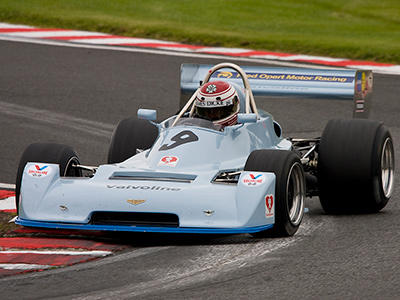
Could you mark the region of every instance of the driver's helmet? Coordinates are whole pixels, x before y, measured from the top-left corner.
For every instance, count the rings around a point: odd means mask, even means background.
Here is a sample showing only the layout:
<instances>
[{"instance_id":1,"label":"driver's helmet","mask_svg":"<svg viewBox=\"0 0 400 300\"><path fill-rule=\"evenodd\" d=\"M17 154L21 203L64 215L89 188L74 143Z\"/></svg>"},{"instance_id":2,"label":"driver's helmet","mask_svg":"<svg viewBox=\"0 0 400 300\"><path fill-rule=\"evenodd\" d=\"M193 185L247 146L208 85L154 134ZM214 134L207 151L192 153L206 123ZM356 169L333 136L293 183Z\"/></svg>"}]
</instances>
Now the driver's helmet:
<instances>
[{"instance_id":1,"label":"driver's helmet","mask_svg":"<svg viewBox=\"0 0 400 300\"><path fill-rule=\"evenodd\" d=\"M236 89L229 83L222 81L211 81L202 86L197 95L195 104L196 108L196 114L200 116L213 121L215 125L230 126L237 123L237 116L239 112L239 98Z\"/></svg>"}]
</instances>

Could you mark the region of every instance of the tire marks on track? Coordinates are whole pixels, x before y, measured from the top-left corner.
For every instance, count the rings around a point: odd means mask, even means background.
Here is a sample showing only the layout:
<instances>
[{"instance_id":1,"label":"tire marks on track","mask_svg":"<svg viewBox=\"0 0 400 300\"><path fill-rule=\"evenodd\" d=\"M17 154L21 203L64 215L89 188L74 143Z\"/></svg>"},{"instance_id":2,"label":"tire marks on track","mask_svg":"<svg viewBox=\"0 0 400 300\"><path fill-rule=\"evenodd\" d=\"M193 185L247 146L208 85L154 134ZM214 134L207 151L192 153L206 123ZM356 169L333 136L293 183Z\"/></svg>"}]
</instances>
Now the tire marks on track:
<instances>
[{"instance_id":1,"label":"tire marks on track","mask_svg":"<svg viewBox=\"0 0 400 300\"><path fill-rule=\"evenodd\" d=\"M109 124L76 117L69 115L54 112L43 109L39 109L6 102L0 101L0 113L12 116L19 117L46 124L56 126L62 126L63 128L67 128L91 134L92 135L109 138L114 130L115 126L114 124Z\"/></svg>"},{"instance_id":2,"label":"tire marks on track","mask_svg":"<svg viewBox=\"0 0 400 300\"><path fill-rule=\"evenodd\" d=\"M301 226L298 233L294 236L289 238L265 239L256 239L243 235L231 236L224 238L214 240L214 244L210 245L196 245L198 256L190 260L176 264L171 264L164 268L160 266L147 272L147 276L152 280L137 282L106 291L81 294L73 299L77 300L93 300L109 298L124 299L130 299L142 297L146 299L156 295L160 295L175 290L182 289L191 285L201 282L213 281L217 282L227 274L235 272L240 269L246 270L261 263L267 263L272 259L271 254L300 242L306 237L310 235L322 225L321 223L316 224L306 217ZM169 251L169 256L174 257L179 254L179 246L162 247L160 250ZM124 258L127 253L116 257ZM63 297L59 299L67 299Z\"/></svg>"}]
</instances>

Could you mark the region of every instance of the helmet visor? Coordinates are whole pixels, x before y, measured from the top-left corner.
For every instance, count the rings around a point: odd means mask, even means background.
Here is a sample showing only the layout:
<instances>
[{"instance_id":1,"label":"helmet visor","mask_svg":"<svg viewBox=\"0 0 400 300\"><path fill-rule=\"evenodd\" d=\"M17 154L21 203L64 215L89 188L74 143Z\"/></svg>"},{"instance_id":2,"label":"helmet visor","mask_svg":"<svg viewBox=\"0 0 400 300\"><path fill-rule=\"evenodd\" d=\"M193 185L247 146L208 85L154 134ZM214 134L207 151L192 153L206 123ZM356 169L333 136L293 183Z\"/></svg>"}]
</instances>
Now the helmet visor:
<instances>
[{"instance_id":1,"label":"helmet visor","mask_svg":"<svg viewBox=\"0 0 400 300\"><path fill-rule=\"evenodd\" d=\"M229 116L233 113L233 109L234 105L228 105L230 106L216 107L207 107L209 108L201 107L197 107L197 114L213 121L220 120L225 118Z\"/></svg>"}]
</instances>

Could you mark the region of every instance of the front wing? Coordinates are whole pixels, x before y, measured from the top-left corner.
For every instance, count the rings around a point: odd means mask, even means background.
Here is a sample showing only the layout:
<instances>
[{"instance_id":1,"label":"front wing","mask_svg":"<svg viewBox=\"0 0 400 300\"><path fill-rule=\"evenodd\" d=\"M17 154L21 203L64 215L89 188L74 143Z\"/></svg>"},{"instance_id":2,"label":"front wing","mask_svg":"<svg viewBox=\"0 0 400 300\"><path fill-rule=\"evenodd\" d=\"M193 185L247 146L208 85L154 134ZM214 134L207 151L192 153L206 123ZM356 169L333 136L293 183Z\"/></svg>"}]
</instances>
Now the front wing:
<instances>
[{"instance_id":1,"label":"front wing","mask_svg":"<svg viewBox=\"0 0 400 300\"><path fill-rule=\"evenodd\" d=\"M111 231L156 232L181 233L201 233L230 234L259 232L272 227L275 219L275 174L259 172L242 172L237 184L223 184L209 182L216 170L190 176L195 179L189 182L162 180L142 180L111 179L117 170L115 165L101 165L93 178L59 178L59 166L54 164L27 163L22 179L19 213L16 223L24 226L50 228ZM176 176L174 178L188 175Z\"/></svg>"}]
</instances>

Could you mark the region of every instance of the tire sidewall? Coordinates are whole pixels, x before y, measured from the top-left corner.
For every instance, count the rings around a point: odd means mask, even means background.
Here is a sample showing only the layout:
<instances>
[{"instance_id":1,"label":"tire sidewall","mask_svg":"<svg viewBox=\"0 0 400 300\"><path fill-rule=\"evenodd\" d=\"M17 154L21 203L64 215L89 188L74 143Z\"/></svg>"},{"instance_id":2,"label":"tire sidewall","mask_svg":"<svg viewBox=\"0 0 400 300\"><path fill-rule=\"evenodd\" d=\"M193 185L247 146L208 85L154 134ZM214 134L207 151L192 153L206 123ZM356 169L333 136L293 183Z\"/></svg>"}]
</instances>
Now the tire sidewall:
<instances>
[{"instance_id":1,"label":"tire sidewall","mask_svg":"<svg viewBox=\"0 0 400 300\"><path fill-rule=\"evenodd\" d=\"M113 133L110 143L107 162L108 164L119 163L137 154L137 149L145 150L151 147L154 143L158 135L158 128L145 119L128 118L119 122Z\"/></svg>"},{"instance_id":2,"label":"tire sidewall","mask_svg":"<svg viewBox=\"0 0 400 300\"><path fill-rule=\"evenodd\" d=\"M372 197L373 197L371 206L372 206L370 210L374 211L378 211L385 207L390 199L390 195L386 196L383 189L382 174L382 157L384 145L386 141L389 141L392 148L393 142L390 133L385 126L381 125L376 135L374 143L375 147L374 146L372 165ZM392 152L393 154L393 147Z\"/></svg>"}]
</instances>

